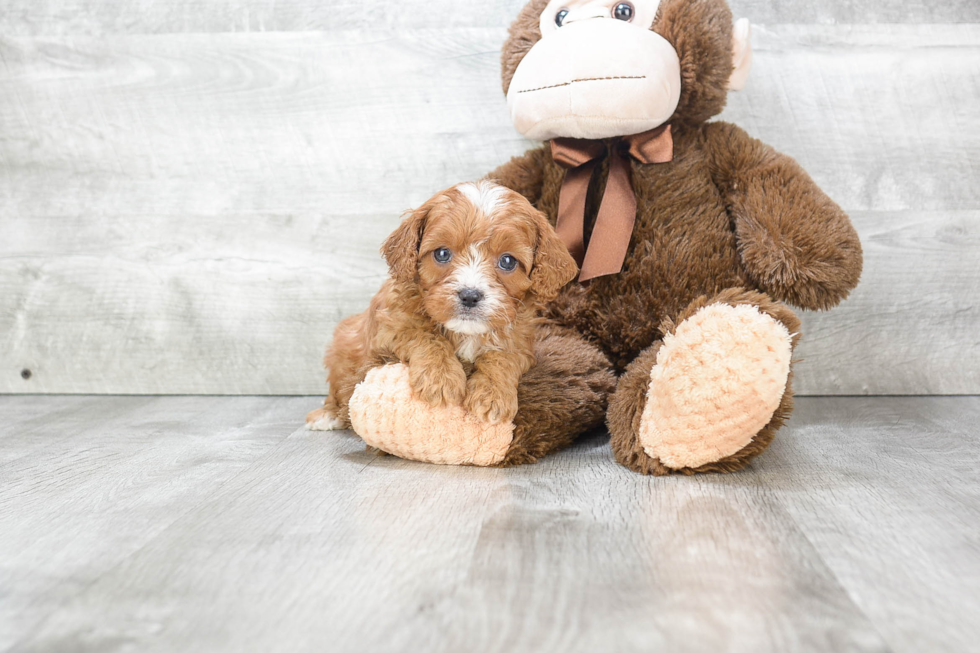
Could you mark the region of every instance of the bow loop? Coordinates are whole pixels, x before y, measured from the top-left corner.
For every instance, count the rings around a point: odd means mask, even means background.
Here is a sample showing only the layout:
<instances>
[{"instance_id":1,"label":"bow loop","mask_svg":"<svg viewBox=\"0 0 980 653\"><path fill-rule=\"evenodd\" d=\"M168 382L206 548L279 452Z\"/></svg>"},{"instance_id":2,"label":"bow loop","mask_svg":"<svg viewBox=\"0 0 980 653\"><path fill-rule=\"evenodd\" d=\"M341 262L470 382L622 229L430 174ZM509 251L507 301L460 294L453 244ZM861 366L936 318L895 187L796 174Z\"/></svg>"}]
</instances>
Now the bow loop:
<instances>
[{"instance_id":1,"label":"bow loop","mask_svg":"<svg viewBox=\"0 0 980 653\"><path fill-rule=\"evenodd\" d=\"M551 150L553 160L566 169L572 169L606 156L606 145L600 140L565 138L559 138L551 141Z\"/></svg>"},{"instance_id":2,"label":"bow loop","mask_svg":"<svg viewBox=\"0 0 980 653\"><path fill-rule=\"evenodd\" d=\"M613 143L606 186L587 252L584 243L584 215L589 185L595 164L610 151L602 140L563 138L553 139L550 144L553 160L567 170L560 194L556 231L581 269L579 280L584 282L596 277L619 273L622 269L631 237L636 215L636 198L631 185L629 156L644 164L665 163L672 161L673 145L670 125L664 125L653 130L622 138Z\"/></svg>"},{"instance_id":3,"label":"bow loop","mask_svg":"<svg viewBox=\"0 0 980 653\"><path fill-rule=\"evenodd\" d=\"M629 137L623 140L629 144L629 154L640 163L647 164L658 164L671 162L673 158L673 143L670 125L665 125L653 130Z\"/></svg>"}]
</instances>

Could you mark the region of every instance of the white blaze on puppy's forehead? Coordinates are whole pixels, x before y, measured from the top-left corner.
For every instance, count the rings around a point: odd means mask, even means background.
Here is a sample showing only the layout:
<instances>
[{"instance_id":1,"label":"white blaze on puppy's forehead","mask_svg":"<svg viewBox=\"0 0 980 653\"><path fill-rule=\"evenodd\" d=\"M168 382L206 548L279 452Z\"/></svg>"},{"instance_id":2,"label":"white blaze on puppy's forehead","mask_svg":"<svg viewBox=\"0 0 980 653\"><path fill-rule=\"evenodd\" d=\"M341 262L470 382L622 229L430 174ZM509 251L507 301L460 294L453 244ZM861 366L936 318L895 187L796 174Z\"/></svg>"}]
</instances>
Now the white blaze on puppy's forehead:
<instances>
[{"instance_id":1,"label":"white blaze on puppy's forehead","mask_svg":"<svg viewBox=\"0 0 980 653\"><path fill-rule=\"evenodd\" d=\"M457 188L466 198L488 218L492 218L495 212L503 205L507 191L504 187L487 181L462 183Z\"/></svg>"}]
</instances>

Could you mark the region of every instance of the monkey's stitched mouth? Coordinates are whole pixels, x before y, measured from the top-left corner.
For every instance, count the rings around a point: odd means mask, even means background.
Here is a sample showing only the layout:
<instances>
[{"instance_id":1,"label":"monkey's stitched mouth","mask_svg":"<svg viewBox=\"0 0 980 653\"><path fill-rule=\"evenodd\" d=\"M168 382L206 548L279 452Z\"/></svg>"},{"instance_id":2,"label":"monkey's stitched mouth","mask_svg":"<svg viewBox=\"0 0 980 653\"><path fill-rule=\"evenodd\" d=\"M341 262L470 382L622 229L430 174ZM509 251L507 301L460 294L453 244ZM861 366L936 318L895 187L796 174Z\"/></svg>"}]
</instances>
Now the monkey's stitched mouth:
<instances>
[{"instance_id":1,"label":"monkey's stitched mouth","mask_svg":"<svg viewBox=\"0 0 980 653\"><path fill-rule=\"evenodd\" d=\"M577 79L557 84L535 88L522 90L518 91L517 94L534 92L542 90L557 88L571 85L576 83L583 82L614 80L633 80L646 79L646 75L641 75L639 76L614 76L587 78Z\"/></svg>"}]
</instances>

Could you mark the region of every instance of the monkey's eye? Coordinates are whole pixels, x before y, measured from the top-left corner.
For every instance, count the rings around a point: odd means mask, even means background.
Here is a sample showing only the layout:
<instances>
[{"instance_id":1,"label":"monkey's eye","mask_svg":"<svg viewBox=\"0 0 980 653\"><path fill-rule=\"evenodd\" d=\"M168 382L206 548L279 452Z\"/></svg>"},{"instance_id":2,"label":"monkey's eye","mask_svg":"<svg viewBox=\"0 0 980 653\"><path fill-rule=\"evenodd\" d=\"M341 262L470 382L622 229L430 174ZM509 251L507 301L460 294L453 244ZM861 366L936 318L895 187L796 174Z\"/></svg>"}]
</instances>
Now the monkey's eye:
<instances>
[{"instance_id":1,"label":"monkey's eye","mask_svg":"<svg viewBox=\"0 0 980 653\"><path fill-rule=\"evenodd\" d=\"M501 256L498 262L498 266L501 270L509 272L514 270L517 266L518 262L516 258L509 254L505 254Z\"/></svg>"},{"instance_id":2,"label":"monkey's eye","mask_svg":"<svg viewBox=\"0 0 980 653\"><path fill-rule=\"evenodd\" d=\"M634 9L633 5L627 2L623 2L616 5L613 11L613 17L618 20L627 21L627 22L633 19L634 13Z\"/></svg>"},{"instance_id":3,"label":"monkey's eye","mask_svg":"<svg viewBox=\"0 0 980 653\"><path fill-rule=\"evenodd\" d=\"M433 256L435 260L439 263L445 263L449 262L452 257L452 252L448 248L442 247L433 252Z\"/></svg>"},{"instance_id":4,"label":"monkey's eye","mask_svg":"<svg viewBox=\"0 0 980 653\"><path fill-rule=\"evenodd\" d=\"M555 18L555 22L558 27L561 27L570 10L562 8L557 14Z\"/></svg>"}]
</instances>

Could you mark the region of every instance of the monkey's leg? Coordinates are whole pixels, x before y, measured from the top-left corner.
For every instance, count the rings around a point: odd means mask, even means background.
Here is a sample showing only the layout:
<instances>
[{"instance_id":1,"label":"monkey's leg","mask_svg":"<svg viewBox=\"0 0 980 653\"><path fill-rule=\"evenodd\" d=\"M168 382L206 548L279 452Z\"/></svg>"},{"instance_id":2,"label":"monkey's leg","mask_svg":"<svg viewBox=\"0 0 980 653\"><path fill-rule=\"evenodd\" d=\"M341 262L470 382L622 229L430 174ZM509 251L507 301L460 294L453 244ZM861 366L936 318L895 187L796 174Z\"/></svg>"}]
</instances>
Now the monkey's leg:
<instances>
[{"instance_id":1,"label":"monkey's leg","mask_svg":"<svg viewBox=\"0 0 980 653\"><path fill-rule=\"evenodd\" d=\"M522 378L518 387L518 412L514 421L514 436L506 455L500 465L505 466L533 463L573 442L576 437L602 424L610 397L616 386L616 378L605 355L574 331L550 325L541 328L535 343L536 364Z\"/></svg>"},{"instance_id":2,"label":"monkey's leg","mask_svg":"<svg viewBox=\"0 0 980 653\"><path fill-rule=\"evenodd\" d=\"M616 383L610 364L602 353L573 331L548 325L541 327L535 342L536 363L522 378L518 386L518 412L512 424L489 424L480 421L459 406L433 407L413 396L404 365L389 365L373 370L357 388L350 402L350 414L354 430L370 446L400 457L429 463L488 466L505 466L532 463L572 442L576 436L602 424L610 395Z\"/></svg>"},{"instance_id":3,"label":"monkey's leg","mask_svg":"<svg viewBox=\"0 0 980 653\"><path fill-rule=\"evenodd\" d=\"M640 473L662 475L737 471L765 449L792 411L791 356L799 337L799 321L790 309L760 293L732 288L712 298L702 298L692 303L676 320L664 323L664 339L655 343L634 360L619 381L616 392L611 399L607 419L615 458L625 466Z\"/></svg>"}]
</instances>

